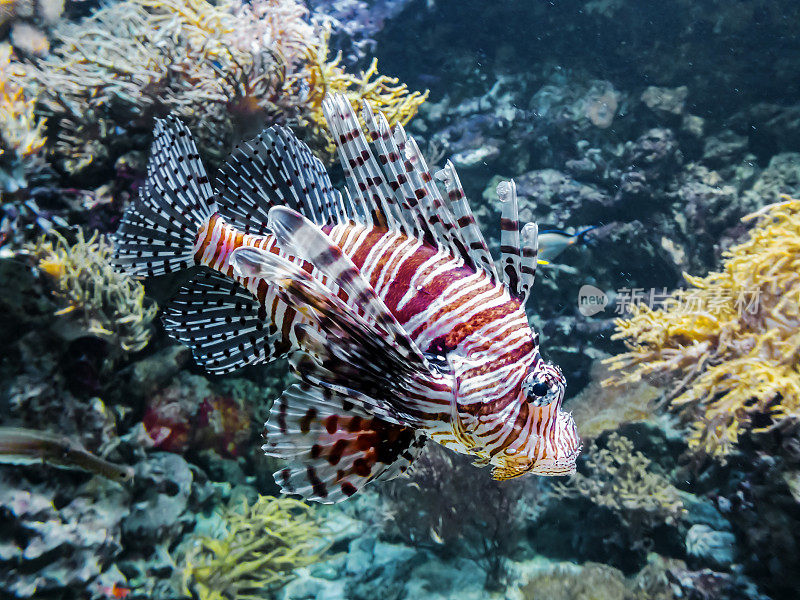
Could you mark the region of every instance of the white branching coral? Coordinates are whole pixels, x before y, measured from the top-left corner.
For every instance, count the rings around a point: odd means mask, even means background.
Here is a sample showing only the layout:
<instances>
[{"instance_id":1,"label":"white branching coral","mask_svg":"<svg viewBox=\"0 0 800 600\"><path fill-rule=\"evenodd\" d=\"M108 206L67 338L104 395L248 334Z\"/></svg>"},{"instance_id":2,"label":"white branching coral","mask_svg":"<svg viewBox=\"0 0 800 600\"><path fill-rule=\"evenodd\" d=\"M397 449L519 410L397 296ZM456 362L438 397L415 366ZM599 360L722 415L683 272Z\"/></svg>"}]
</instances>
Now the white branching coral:
<instances>
[{"instance_id":1,"label":"white branching coral","mask_svg":"<svg viewBox=\"0 0 800 600\"><path fill-rule=\"evenodd\" d=\"M328 49L324 37L309 24L307 7L298 0L255 0L245 3L228 0L123 0L100 9L80 23L63 24L54 31L55 42L50 56L37 62L31 76L43 111L57 120L59 135L55 150L65 171L78 172L107 160L111 139L150 131L153 117L174 113L191 126L203 152L219 157L237 140L269 124L308 125L318 122L316 99L322 95L314 86L322 85L320 71L337 75L336 82L347 82L347 91L358 92L354 84L373 77L349 79L335 59L328 64ZM385 111L391 124L398 122L398 116L410 117L424 98L394 86L374 108ZM359 98L379 88L389 90L387 78L375 77Z\"/></svg>"}]
</instances>

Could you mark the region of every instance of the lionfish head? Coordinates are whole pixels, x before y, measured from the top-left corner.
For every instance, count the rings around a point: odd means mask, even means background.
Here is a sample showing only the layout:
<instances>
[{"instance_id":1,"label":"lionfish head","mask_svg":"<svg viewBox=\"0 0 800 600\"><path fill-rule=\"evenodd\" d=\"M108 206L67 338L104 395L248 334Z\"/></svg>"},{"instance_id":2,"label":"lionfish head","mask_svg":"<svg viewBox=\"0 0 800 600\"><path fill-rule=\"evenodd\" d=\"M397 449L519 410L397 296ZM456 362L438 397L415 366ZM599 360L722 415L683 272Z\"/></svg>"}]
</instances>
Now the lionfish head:
<instances>
[{"instance_id":1,"label":"lionfish head","mask_svg":"<svg viewBox=\"0 0 800 600\"><path fill-rule=\"evenodd\" d=\"M566 384L563 374L558 367L539 359L530 368L521 385L519 401L528 404L530 417L517 440L497 456L492 474L493 478L503 480L520 476L528 473L547 476L569 475L575 473L577 457L580 453L581 445L576 426L571 414L561 410Z\"/></svg>"}]
</instances>

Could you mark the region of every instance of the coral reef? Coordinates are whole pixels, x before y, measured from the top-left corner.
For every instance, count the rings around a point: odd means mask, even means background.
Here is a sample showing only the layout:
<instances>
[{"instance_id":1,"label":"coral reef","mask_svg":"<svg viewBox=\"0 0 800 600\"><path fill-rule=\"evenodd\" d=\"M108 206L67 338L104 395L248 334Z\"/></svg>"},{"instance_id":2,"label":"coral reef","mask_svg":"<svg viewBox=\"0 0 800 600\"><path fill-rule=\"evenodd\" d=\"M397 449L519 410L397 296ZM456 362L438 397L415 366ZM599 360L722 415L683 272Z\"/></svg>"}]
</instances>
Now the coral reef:
<instances>
[{"instance_id":1,"label":"coral reef","mask_svg":"<svg viewBox=\"0 0 800 600\"><path fill-rule=\"evenodd\" d=\"M0 338L0 596L27 598L230 598L252 596L291 600L598 598L637 600L794 600L800 587L800 436L797 423L797 265L797 206L786 203L743 223L741 217L800 192L800 43L789 27L800 14L791 0L726 2L677 0L671 11L655 0L580 0L576 3L488 3L477 0L95 0L0 0ZM364 97L416 136L430 165L453 160L492 250L500 249L495 178L516 179L522 219L538 221L542 231L590 231L538 272L530 311L547 359L561 363L568 381L567 402L588 450L573 480L492 482L465 460L439 452L422 454L408 475L335 506L313 508L275 497L274 464L258 450L257 424L289 381L284 363L219 378L198 372L187 349L167 343L138 284L131 287L104 270L105 232L115 229L121 211L142 186L153 119L174 112L197 132L204 160L213 165L238 141L273 123L291 126L324 160L331 157L319 102L326 91L344 91L354 104ZM576 300L586 284L606 295L605 308L587 317ZM733 315L728 292L758 285L759 303ZM182 282L169 276L147 284L147 295L162 305ZM281 540L266 533L262 515L292 513ZM625 376L601 360L624 352L624 342ZM613 337L616 316L628 324L627 335ZM710 452L727 460L700 460Z\"/></svg>"},{"instance_id":2,"label":"coral reef","mask_svg":"<svg viewBox=\"0 0 800 600\"><path fill-rule=\"evenodd\" d=\"M715 572L709 569L693 571L682 561L650 553L645 566L635 574L627 576L619 570L600 563L589 562L582 564L541 562L530 565L529 583L521 590L525 600L594 600L600 598L607 600L676 600L680 598L692 600L704 600L713 598L767 600L749 580L741 575Z\"/></svg>"},{"instance_id":3,"label":"coral reef","mask_svg":"<svg viewBox=\"0 0 800 600\"><path fill-rule=\"evenodd\" d=\"M656 402L661 396L661 391L643 381L620 388L609 388L601 383L611 375L607 368L598 359L592 366L590 383L575 397L568 403L583 441L590 441L605 432L614 432L624 425L648 420L652 418Z\"/></svg>"},{"instance_id":4,"label":"coral reef","mask_svg":"<svg viewBox=\"0 0 800 600\"><path fill-rule=\"evenodd\" d=\"M404 10L409 3L409 0L308 0L308 4L315 14L316 18L330 24L335 34L337 48L342 49L348 63L353 62L376 50L377 43L375 37L383 28L387 21L394 18Z\"/></svg>"},{"instance_id":5,"label":"coral reef","mask_svg":"<svg viewBox=\"0 0 800 600\"><path fill-rule=\"evenodd\" d=\"M428 92L410 92L406 84L399 83L399 79L377 74L377 59L373 58L367 69L357 76L350 74L341 66L342 56L340 51L332 60L328 58L330 33L326 31L322 35L318 44L310 45L306 53L307 64L302 74L292 79L292 85L307 85L307 95L304 101L306 107L300 123L307 125L312 136L321 137L328 143L323 147L331 157L335 147L327 129L322 107L323 100L327 94L336 93L344 94L355 107L360 107L362 101L367 100L375 112L382 112L386 117L390 125L399 124L405 125L416 114L418 107L428 98Z\"/></svg>"},{"instance_id":6,"label":"coral reef","mask_svg":"<svg viewBox=\"0 0 800 600\"><path fill-rule=\"evenodd\" d=\"M691 423L690 446L697 451L722 456L729 454L744 430L762 430L796 421L800 414L800 312L800 201L787 201L767 208L753 216L758 221L746 240L725 252L722 270L703 277L685 276L691 288L674 292L664 308L655 309L642 305L636 306L631 318L618 320L616 338L625 340L630 350L609 360L610 368L622 372L607 383L637 382L644 378L677 379L672 405Z\"/></svg>"},{"instance_id":7,"label":"coral reef","mask_svg":"<svg viewBox=\"0 0 800 600\"><path fill-rule=\"evenodd\" d=\"M291 73L313 33L301 5L292 1L265 0L237 8L231 3L213 4L204 0L131 0L104 7L80 23L64 23L54 31L56 43L50 56L38 62L32 73L32 87L39 90L42 108L59 127L55 151L67 173L77 173L93 165L101 167L108 165L109 150L120 136L140 136L150 125L153 117L175 112L196 123L205 122L204 148L212 152L218 144L231 145L232 120L237 114L245 121L260 113L262 119L273 110L292 109L294 97L278 98L287 72Z\"/></svg>"},{"instance_id":8,"label":"coral reef","mask_svg":"<svg viewBox=\"0 0 800 600\"><path fill-rule=\"evenodd\" d=\"M634 445L630 439L614 433L607 438L605 447L594 446L587 454L585 465L587 474L579 473L565 483L554 483L553 492L558 498L582 497L599 506L607 508L619 515L625 527L634 532L634 544L641 542L648 531L663 523L673 524L683 516L683 504L677 491L664 476L650 470L651 461L642 453L634 450Z\"/></svg>"},{"instance_id":9,"label":"coral reef","mask_svg":"<svg viewBox=\"0 0 800 600\"><path fill-rule=\"evenodd\" d=\"M0 39L7 37L17 52L30 55L46 55L49 49L49 40L47 36L47 30L59 21L65 8L66 0L3 0L0 4Z\"/></svg>"},{"instance_id":10,"label":"coral reef","mask_svg":"<svg viewBox=\"0 0 800 600\"><path fill-rule=\"evenodd\" d=\"M0 471L0 562L0 594L9 598L77 597L81 589L86 597L91 597L93 590L102 585L110 586L126 580L112 562L122 550L121 521L127 514L127 491L115 484L93 480L78 486L63 477L52 478L58 485L37 482L36 478L26 479L4 467Z\"/></svg>"},{"instance_id":11,"label":"coral reef","mask_svg":"<svg viewBox=\"0 0 800 600\"><path fill-rule=\"evenodd\" d=\"M184 559L183 578L184 593L189 593L203 600L254 600L285 585L292 577L292 571L317 561L322 551L319 542L319 532L313 511L307 504L291 499L260 496L253 505L244 500L240 506L228 506L223 515L226 533L222 539L207 536L199 537Z\"/></svg>"},{"instance_id":12,"label":"coral reef","mask_svg":"<svg viewBox=\"0 0 800 600\"><path fill-rule=\"evenodd\" d=\"M413 470L407 480L400 480L381 489L390 534L415 547L426 547L445 554L457 551L471 558L486 571L485 588L496 589L503 585L505 559L513 554L525 523L536 516L535 502L531 502L537 495L536 480L505 482L494 481L471 465L469 460L438 447L430 446L415 462Z\"/></svg>"},{"instance_id":13,"label":"coral reef","mask_svg":"<svg viewBox=\"0 0 800 600\"><path fill-rule=\"evenodd\" d=\"M233 2L210 3L205 0L126 0L101 9L80 23L64 23L55 30L56 43L49 57L37 62L31 72L29 86L38 92L41 107L59 133L54 149L62 169L72 174L109 167L123 151L144 146L153 118L172 112L191 122L199 133L200 149L218 159L236 141L271 123L303 124L311 121L318 128L321 99L328 88L350 92L354 98L369 98L388 113L391 122L409 118L423 99L408 93L404 86L391 87L397 81L380 76L372 81L374 66L360 78L346 74L336 58L328 62L326 36L320 37L307 21L307 9L297 0L260 0L240 6Z\"/></svg>"},{"instance_id":14,"label":"coral reef","mask_svg":"<svg viewBox=\"0 0 800 600\"><path fill-rule=\"evenodd\" d=\"M46 140L44 133L45 121L34 113L35 99L28 95L22 83L26 73L25 67L13 59L13 54L10 44L0 42L0 193L12 193L27 186L26 173L34 169Z\"/></svg>"},{"instance_id":15,"label":"coral reef","mask_svg":"<svg viewBox=\"0 0 800 600\"><path fill-rule=\"evenodd\" d=\"M145 292L142 284L115 270L111 262L112 246L96 232L87 240L79 230L75 244L71 244L57 232L53 234L54 242L43 237L37 244L29 246L28 251L35 261L39 271L51 279L53 292L62 306L55 315L59 318L55 325L66 339L76 339L87 335L99 337L124 353L141 351L147 344L151 334L149 326L157 311L157 306L145 300Z\"/></svg>"},{"instance_id":16,"label":"coral reef","mask_svg":"<svg viewBox=\"0 0 800 600\"><path fill-rule=\"evenodd\" d=\"M206 379L200 376L182 373L173 383L146 400L143 424L155 447L172 452L184 452L190 449L213 449L222 456L235 457L240 453L240 448L251 438L250 418L244 408L232 398L220 396L212 391Z\"/></svg>"}]
</instances>

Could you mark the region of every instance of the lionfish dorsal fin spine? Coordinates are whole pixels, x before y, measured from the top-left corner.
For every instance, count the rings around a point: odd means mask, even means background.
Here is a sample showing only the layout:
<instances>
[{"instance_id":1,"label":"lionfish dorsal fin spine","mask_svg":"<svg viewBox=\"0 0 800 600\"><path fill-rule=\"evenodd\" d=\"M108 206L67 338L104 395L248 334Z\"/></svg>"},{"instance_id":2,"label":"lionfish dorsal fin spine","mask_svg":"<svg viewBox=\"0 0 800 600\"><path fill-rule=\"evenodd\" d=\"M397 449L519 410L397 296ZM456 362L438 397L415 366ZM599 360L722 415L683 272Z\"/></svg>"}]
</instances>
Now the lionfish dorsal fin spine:
<instances>
[{"instance_id":1,"label":"lionfish dorsal fin spine","mask_svg":"<svg viewBox=\"0 0 800 600\"><path fill-rule=\"evenodd\" d=\"M391 196L385 188L385 183L379 174L380 170L364 138L359 124L347 99L339 96L328 96L323 103L323 110L338 151L339 158L345 173L348 185L354 198L361 204L365 213L370 215L374 226L389 228L402 228L402 223L399 219L399 214L390 203Z\"/></svg>"},{"instance_id":2,"label":"lionfish dorsal fin spine","mask_svg":"<svg viewBox=\"0 0 800 600\"><path fill-rule=\"evenodd\" d=\"M279 126L271 126L252 140L238 145L220 169L216 179L219 211L225 220L246 233L260 235L267 234L267 214L274 205L285 205L297 211L320 226L340 221L337 207L341 205L340 194L333 188L324 165L311 152L307 145L299 140L289 131Z\"/></svg>"},{"instance_id":3,"label":"lionfish dorsal fin spine","mask_svg":"<svg viewBox=\"0 0 800 600\"><path fill-rule=\"evenodd\" d=\"M538 233L538 225L533 222L529 222L523 228L521 233L522 243L522 256L520 269L521 277L521 300L524 305L529 297L535 278L536 269L538 264L538 252L539 248Z\"/></svg>"},{"instance_id":4,"label":"lionfish dorsal fin spine","mask_svg":"<svg viewBox=\"0 0 800 600\"><path fill-rule=\"evenodd\" d=\"M201 272L188 281L171 300L162 317L165 328L173 338L189 346L197 363L210 372L217 374L227 373L247 365L269 362L280 355L280 334L271 334L263 326L264 311L262 306L250 292L233 280L209 269Z\"/></svg>"},{"instance_id":5,"label":"lionfish dorsal fin spine","mask_svg":"<svg viewBox=\"0 0 800 600\"><path fill-rule=\"evenodd\" d=\"M378 156L378 160L383 167L386 179L399 207L405 215L404 220L406 228L403 232L410 236L421 239L425 237L423 224L420 220L421 216L409 206L408 198L414 198L400 157L400 153L384 115L382 114L376 119L369 106L365 101L362 112L367 123L367 128Z\"/></svg>"},{"instance_id":6,"label":"lionfish dorsal fin spine","mask_svg":"<svg viewBox=\"0 0 800 600\"><path fill-rule=\"evenodd\" d=\"M427 164L414 138L407 138L406 147L406 154L409 160L415 167L415 171L422 174L421 181L428 193L431 205L432 216L432 224L436 231L438 238L446 243L455 256L461 256L469 266L475 268L474 260L470 254L465 240L456 222L453 212L443 199L430 172Z\"/></svg>"},{"instance_id":7,"label":"lionfish dorsal fin spine","mask_svg":"<svg viewBox=\"0 0 800 600\"><path fill-rule=\"evenodd\" d=\"M521 266L522 252L520 242L518 202L515 182L512 180L499 182L496 191L498 198L502 204L501 219L501 266L504 282L512 295L518 298L522 299L522 281Z\"/></svg>"},{"instance_id":8,"label":"lionfish dorsal fin spine","mask_svg":"<svg viewBox=\"0 0 800 600\"><path fill-rule=\"evenodd\" d=\"M444 183L453 214L462 239L468 251L473 268L483 270L494 282L498 280L495 264L482 233L475 219L454 166L448 159L444 168L436 173L436 178Z\"/></svg>"},{"instance_id":9,"label":"lionfish dorsal fin spine","mask_svg":"<svg viewBox=\"0 0 800 600\"><path fill-rule=\"evenodd\" d=\"M362 107L362 116L366 124L366 136L362 131L355 113L346 97L338 95L326 98L324 109L353 195L368 207L369 211L377 214L376 224L385 223L387 227L451 252L454 256L461 257L470 266L475 267L474 259L449 204L444 201L432 177L416 142L408 136L401 124L391 128L382 112L376 115L366 102Z\"/></svg>"}]
</instances>

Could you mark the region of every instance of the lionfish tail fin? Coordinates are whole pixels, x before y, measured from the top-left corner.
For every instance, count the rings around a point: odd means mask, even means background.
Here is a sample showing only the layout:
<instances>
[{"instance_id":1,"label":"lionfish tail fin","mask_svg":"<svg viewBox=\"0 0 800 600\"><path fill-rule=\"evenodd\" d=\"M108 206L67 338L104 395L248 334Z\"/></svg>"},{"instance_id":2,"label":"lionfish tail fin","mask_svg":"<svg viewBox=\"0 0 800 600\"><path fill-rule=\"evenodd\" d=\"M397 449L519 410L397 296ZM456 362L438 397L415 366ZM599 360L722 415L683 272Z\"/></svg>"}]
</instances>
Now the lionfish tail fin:
<instances>
[{"instance_id":1,"label":"lionfish tail fin","mask_svg":"<svg viewBox=\"0 0 800 600\"><path fill-rule=\"evenodd\" d=\"M134 276L140 277L158 275L184 269L194 264L194 244L200 227L217 210L213 192L190 132L176 117L156 120L153 142L146 180L141 190L139 199L128 208L113 239L115 247L115 262L121 269Z\"/></svg>"},{"instance_id":2,"label":"lionfish tail fin","mask_svg":"<svg viewBox=\"0 0 800 600\"><path fill-rule=\"evenodd\" d=\"M418 453L424 442L411 428L386 422L367 413L351 395L306 384L295 384L288 388L274 403L264 430L265 443L262 448L266 454L287 461L285 466L274 473L274 479L284 493L297 494L307 499L329 504L341 501L353 495L369 482L379 477L385 479L406 471Z\"/></svg>"}]
</instances>

